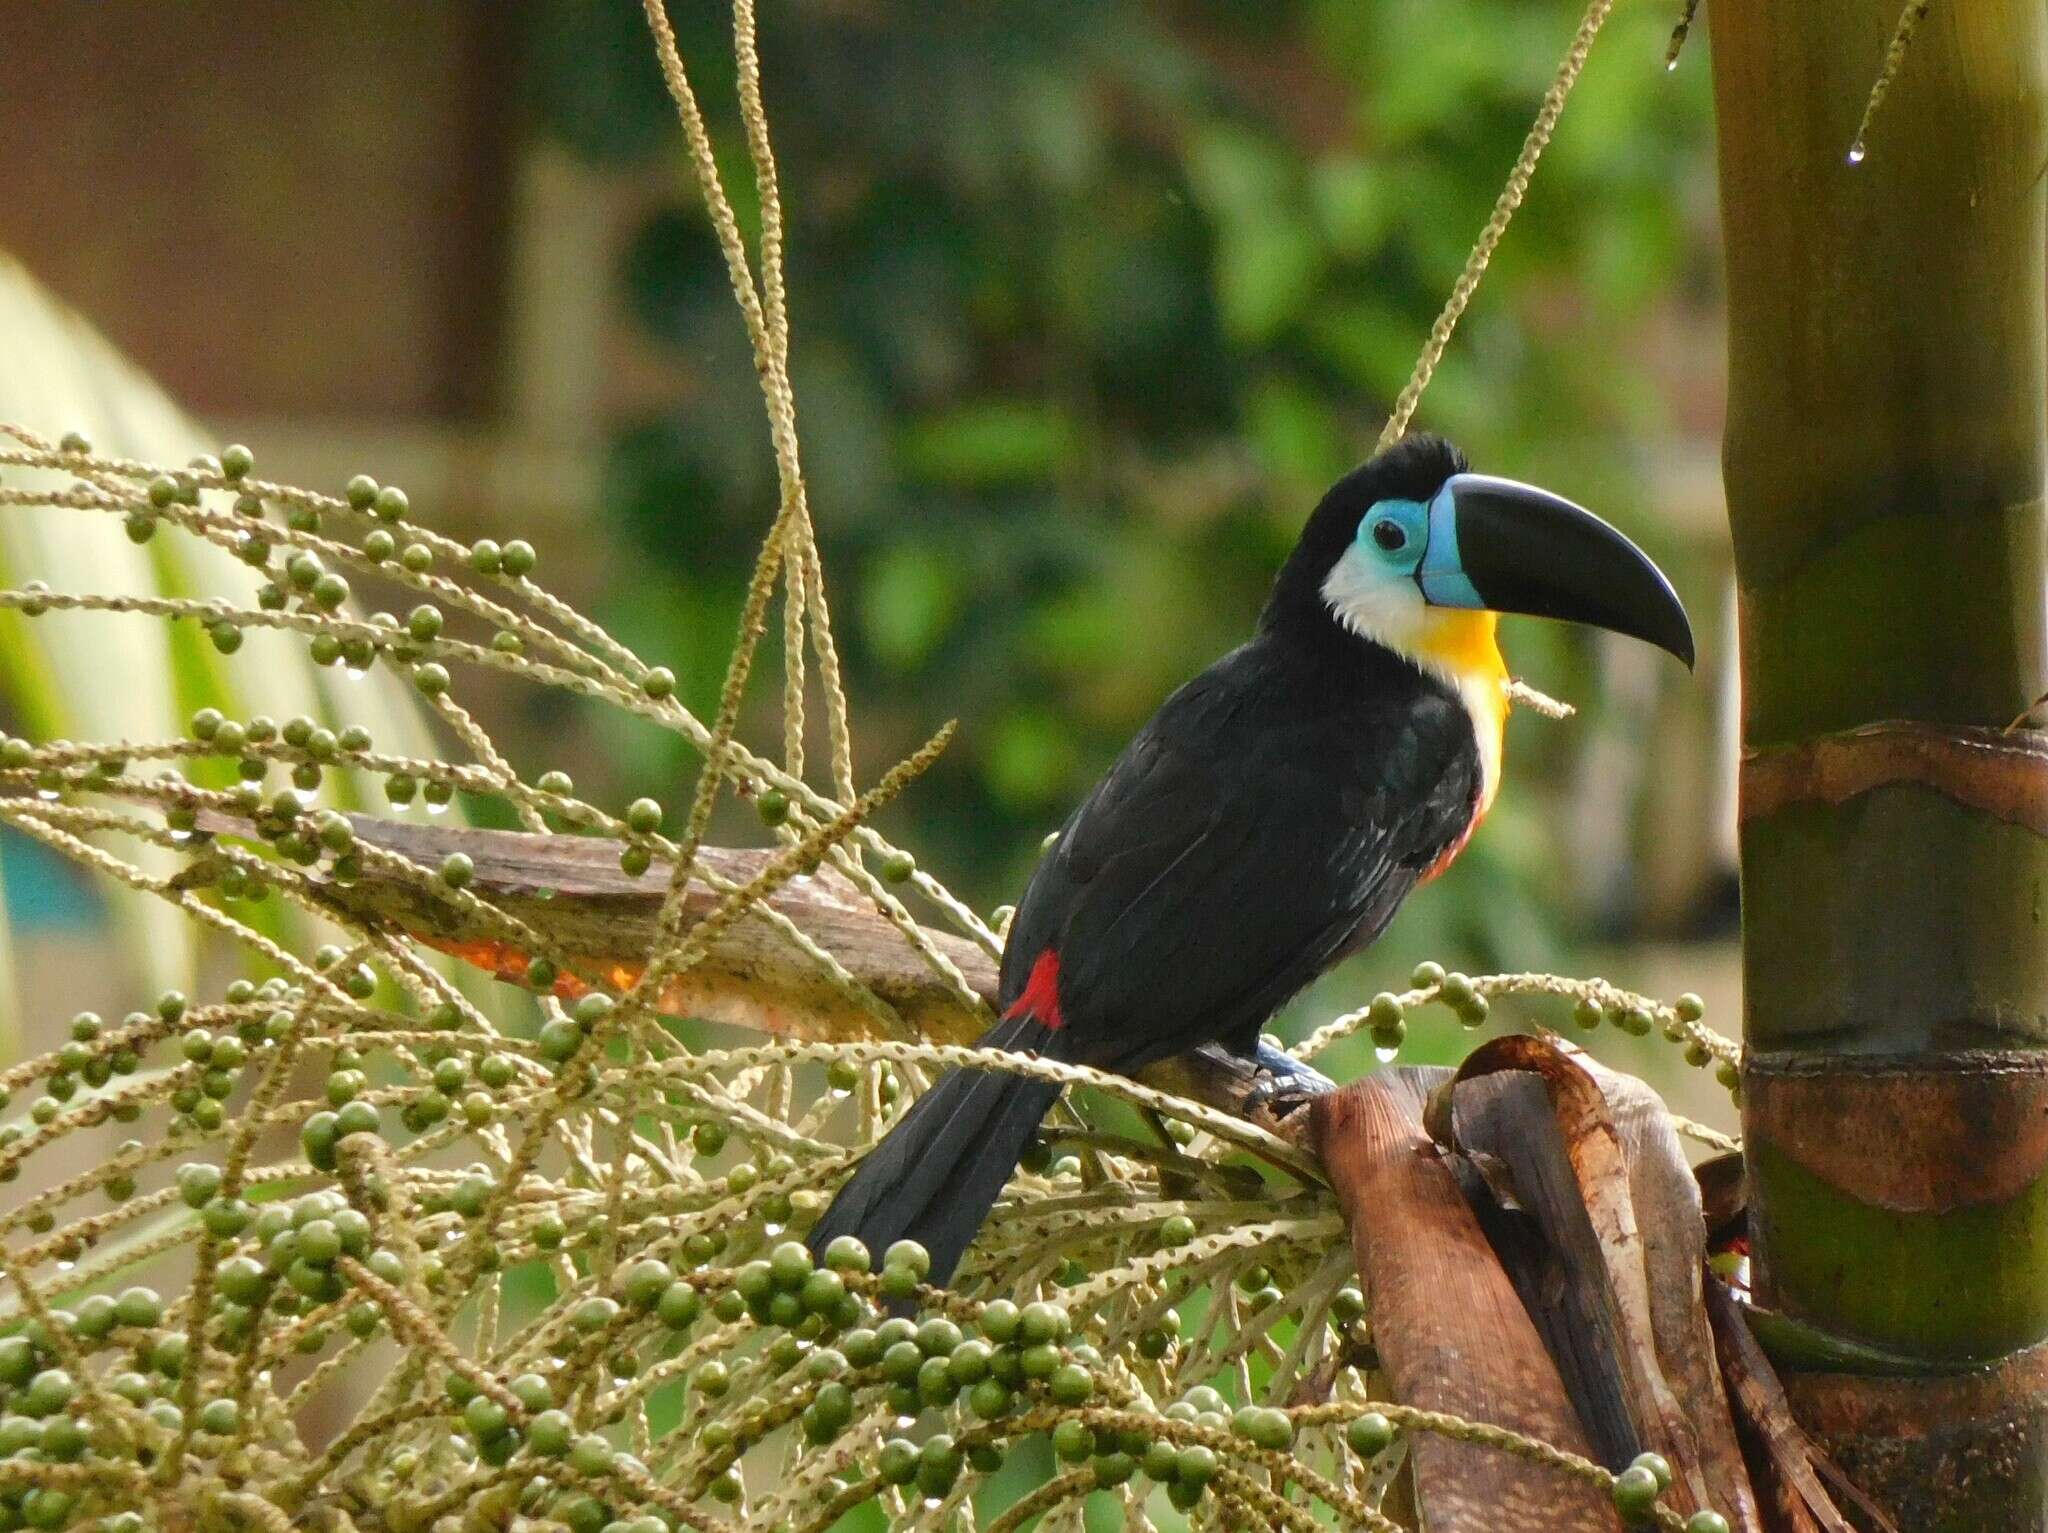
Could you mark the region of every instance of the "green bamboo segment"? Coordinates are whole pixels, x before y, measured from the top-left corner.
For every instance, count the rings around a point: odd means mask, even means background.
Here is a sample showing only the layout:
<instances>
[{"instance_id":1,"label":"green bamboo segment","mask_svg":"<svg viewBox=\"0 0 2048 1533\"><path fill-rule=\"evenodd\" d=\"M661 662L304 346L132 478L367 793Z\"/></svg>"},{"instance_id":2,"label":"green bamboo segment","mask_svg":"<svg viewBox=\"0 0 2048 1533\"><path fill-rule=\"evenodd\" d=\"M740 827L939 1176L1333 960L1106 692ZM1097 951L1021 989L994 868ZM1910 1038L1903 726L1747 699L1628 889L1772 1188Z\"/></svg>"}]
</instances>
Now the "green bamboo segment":
<instances>
[{"instance_id":1,"label":"green bamboo segment","mask_svg":"<svg viewBox=\"0 0 2048 1533\"><path fill-rule=\"evenodd\" d=\"M1727 0L1712 18L1730 323L1729 413L1724 463L1743 604L1747 742L1760 746L1889 716L2003 724L2043 690L2041 517L2044 324L2042 290L2044 129L2041 7L2014 0L1939 5L1922 26L1858 165L1846 157L1897 15L1899 0Z\"/></svg>"},{"instance_id":2,"label":"green bamboo segment","mask_svg":"<svg viewBox=\"0 0 2048 1533\"><path fill-rule=\"evenodd\" d=\"M2048 1176L2036 1181L2008 1201L1939 1213L1902 1212L1864 1204L1767 1145L1750 1153L1750 1174L1757 1184L1755 1206L1764 1226L1754 1237L1773 1254L1773 1284L1798 1292L1809 1306L1823 1302L1832 1326L1848 1339L1881 1338L1901 1355L1965 1367L1995 1360L2048 1334L2048 1287L2037 1278L2048 1258ZM1897 1280L1902 1265L1921 1274L1916 1283ZM1943 1273L1970 1273L1965 1280L1943 1280ZM1798 1237L1821 1230L1824 1239Z\"/></svg>"},{"instance_id":3,"label":"green bamboo segment","mask_svg":"<svg viewBox=\"0 0 2048 1533\"><path fill-rule=\"evenodd\" d=\"M1839 806L1795 804L1743 829L1746 1041L1753 1048L1881 1054L2048 1045L2048 842L2034 832L1955 803L1926 787L1900 785L1877 789Z\"/></svg>"},{"instance_id":4,"label":"green bamboo segment","mask_svg":"<svg viewBox=\"0 0 2048 1533\"><path fill-rule=\"evenodd\" d=\"M2048 764L1999 754L1996 732L2048 689L2048 550L2042 504L2048 375L2048 14L2036 0L1939 3L1922 20L1855 163L1849 156L1903 0L1718 0L1711 16L1729 302L1729 409L1724 465L1740 595L1745 749L1763 761L1828 745L1838 763L1869 747L1867 725L1899 719L1937 727L1913 767L1831 789L1820 773L1776 777L1746 766L1743 862L1747 1138L1758 1298L1814 1332L1963 1375L2048 1335L2048 1141L2020 1129L2039 1117L2048 1019ZM1989 1420L1942 1422L1952 1440L1880 1410L1812 1420L1880 1498L1915 1507L1916 1526L1948 1530L2036 1527L2048 1480L2040 1452L1984 1457L1960 1445L1998 1437ZM1848 1392L1868 1404L1905 1380L1878 1378Z\"/></svg>"}]
</instances>

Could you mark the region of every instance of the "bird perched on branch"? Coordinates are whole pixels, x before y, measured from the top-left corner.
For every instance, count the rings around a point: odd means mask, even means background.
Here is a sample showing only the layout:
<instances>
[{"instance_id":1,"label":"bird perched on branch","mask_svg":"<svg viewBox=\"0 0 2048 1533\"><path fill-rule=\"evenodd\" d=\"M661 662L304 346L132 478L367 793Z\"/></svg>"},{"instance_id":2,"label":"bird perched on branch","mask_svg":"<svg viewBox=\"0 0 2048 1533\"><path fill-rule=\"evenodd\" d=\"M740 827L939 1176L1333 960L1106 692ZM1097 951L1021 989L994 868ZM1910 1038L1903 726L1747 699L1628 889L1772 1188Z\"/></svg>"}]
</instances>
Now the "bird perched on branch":
<instances>
[{"instance_id":1,"label":"bird perched on branch","mask_svg":"<svg viewBox=\"0 0 2048 1533\"><path fill-rule=\"evenodd\" d=\"M1001 1018L978 1046L1127 1072L1210 1041L1252 1056L1268 1018L1313 978L1378 937L1410 891L1445 870L1490 808L1499 786L1507 672L1496 642L1497 613L1529 614L1590 624L1648 641L1693 664L1693 641L1685 611L1666 578L1626 537L1588 512L1538 488L1467 472L1462 454L1439 438L1411 436L1340 480L1315 509L1277 579L1253 637L1171 695L1061 829L1016 907L1000 972ZM849 1233L877 1252L906 1237L927 1248L932 1283L946 1283L1059 1092L1059 1085L1005 1071L967 1068L942 1078L863 1160L809 1237L814 1251Z\"/></svg>"}]
</instances>

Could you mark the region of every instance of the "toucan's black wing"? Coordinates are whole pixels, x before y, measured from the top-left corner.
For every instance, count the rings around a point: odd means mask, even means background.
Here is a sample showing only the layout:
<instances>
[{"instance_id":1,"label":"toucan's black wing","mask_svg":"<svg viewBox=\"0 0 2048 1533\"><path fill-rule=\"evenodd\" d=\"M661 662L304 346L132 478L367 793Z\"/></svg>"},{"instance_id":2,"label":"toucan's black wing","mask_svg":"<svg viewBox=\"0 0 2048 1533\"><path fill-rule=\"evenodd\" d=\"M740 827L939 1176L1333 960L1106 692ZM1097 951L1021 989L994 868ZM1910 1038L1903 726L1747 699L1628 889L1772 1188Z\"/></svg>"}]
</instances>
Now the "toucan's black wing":
<instances>
[{"instance_id":1,"label":"toucan's black wing","mask_svg":"<svg viewBox=\"0 0 2048 1533\"><path fill-rule=\"evenodd\" d=\"M1057 954L1062 1054L1124 1070L1212 1039L1246 1046L1273 1011L1346 952L1376 936L1409 891L1469 829L1480 784L1472 725L1454 694L1396 657L1346 655L1313 664L1264 635L1224 659L1171 697L1068 822L1034 875L1013 922L1003 966L1003 1001L1015 1002L1048 947Z\"/></svg>"}]
</instances>

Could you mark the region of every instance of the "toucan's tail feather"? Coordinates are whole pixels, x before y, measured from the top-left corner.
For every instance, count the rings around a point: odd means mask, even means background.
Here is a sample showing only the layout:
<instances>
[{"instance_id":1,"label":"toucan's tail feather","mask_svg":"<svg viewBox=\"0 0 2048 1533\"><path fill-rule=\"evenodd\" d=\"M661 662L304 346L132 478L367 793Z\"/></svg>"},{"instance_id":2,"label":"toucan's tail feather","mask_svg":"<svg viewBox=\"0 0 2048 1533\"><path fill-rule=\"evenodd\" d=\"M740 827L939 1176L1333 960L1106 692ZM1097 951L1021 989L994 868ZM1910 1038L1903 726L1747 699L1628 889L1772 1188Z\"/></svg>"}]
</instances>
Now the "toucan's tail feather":
<instances>
[{"instance_id":1,"label":"toucan's tail feather","mask_svg":"<svg viewBox=\"0 0 2048 1533\"><path fill-rule=\"evenodd\" d=\"M928 1281L940 1285L947 1282L1060 1090L1060 1085L999 1070L959 1069L941 1079L863 1160L807 1238L814 1253L821 1253L831 1240L846 1233L860 1238L877 1260L897 1240L912 1239L924 1246L933 1261ZM1018 1052L1045 1051L1057 1034L1027 1016L1001 1022L979 1041L980 1047Z\"/></svg>"}]
</instances>

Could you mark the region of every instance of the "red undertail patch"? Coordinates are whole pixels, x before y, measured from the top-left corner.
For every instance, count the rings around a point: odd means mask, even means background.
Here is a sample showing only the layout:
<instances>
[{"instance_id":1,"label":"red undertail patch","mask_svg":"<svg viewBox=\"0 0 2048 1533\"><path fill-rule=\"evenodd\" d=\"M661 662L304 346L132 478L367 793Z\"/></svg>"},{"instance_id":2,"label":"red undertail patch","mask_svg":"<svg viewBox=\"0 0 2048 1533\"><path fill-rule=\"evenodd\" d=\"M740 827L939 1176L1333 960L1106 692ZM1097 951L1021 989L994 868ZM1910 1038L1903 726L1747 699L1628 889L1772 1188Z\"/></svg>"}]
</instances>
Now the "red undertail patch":
<instances>
[{"instance_id":1,"label":"red undertail patch","mask_svg":"<svg viewBox=\"0 0 2048 1533\"><path fill-rule=\"evenodd\" d=\"M1466 847L1484 816L1483 812L1474 814L1473 818L1458 836L1431 864L1418 878L1418 886L1427 884L1443 873Z\"/></svg>"},{"instance_id":2,"label":"red undertail patch","mask_svg":"<svg viewBox=\"0 0 2048 1533\"><path fill-rule=\"evenodd\" d=\"M1058 995L1059 959L1055 950L1049 946L1037 956L1029 973L1025 986L1003 1016L1006 1020L1029 1014L1050 1030L1058 1031L1065 1026Z\"/></svg>"}]
</instances>

